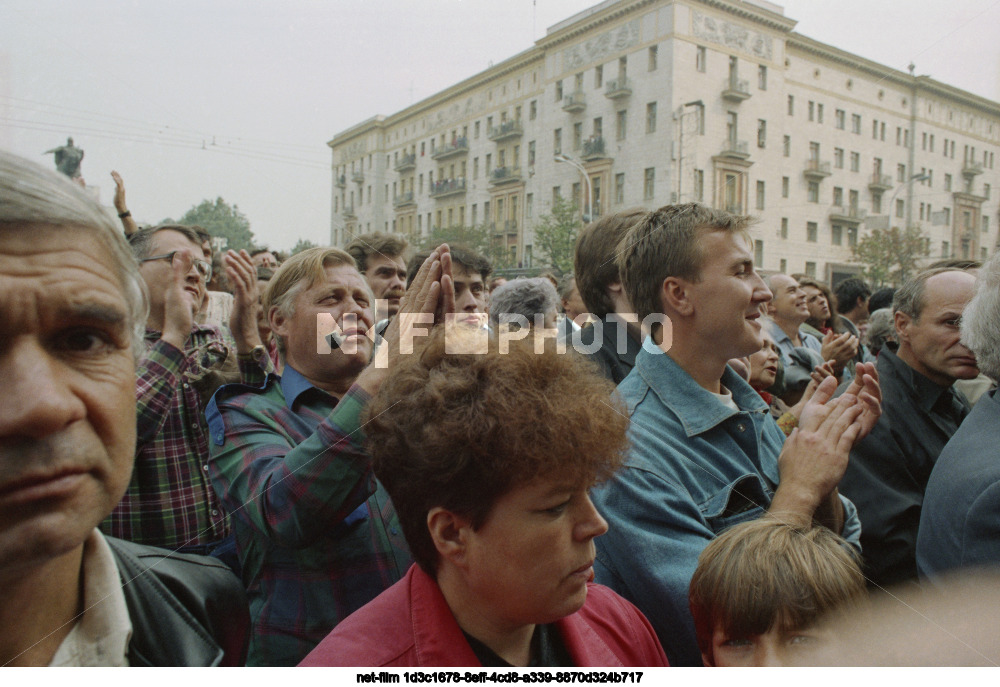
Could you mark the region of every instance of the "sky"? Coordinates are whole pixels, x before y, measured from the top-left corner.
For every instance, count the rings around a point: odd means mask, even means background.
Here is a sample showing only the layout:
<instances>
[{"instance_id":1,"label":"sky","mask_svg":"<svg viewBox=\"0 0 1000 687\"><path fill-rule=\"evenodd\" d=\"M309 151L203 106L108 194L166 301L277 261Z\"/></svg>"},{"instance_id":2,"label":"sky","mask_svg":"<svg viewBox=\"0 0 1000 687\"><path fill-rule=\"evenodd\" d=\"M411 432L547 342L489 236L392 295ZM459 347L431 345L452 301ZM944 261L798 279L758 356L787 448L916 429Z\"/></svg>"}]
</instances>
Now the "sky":
<instances>
[{"instance_id":1,"label":"sky","mask_svg":"<svg viewBox=\"0 0 1000 687\"><path fill-rule=\"evenodd\" d=\"M109 172L117 169L125 180L129 205L140 224L176 219L202 200L220 196L247 216L259 242L276 249L290 249L300 237L320 244L329 241L331 190L330 151L326 144L336 133L377 114L389 115L530 47L553 25L597 3L592 0L161 0L92 0L82 3L47 0L0 0L0 147L52 167L52 156L41 155L72 137L85 152L82 175L108 205L114 189ZM903 71L913 61L917 72L1000 102L1000 0L785 0L785 15L798 21L795 31Z\"/></svg>"}]
</instances>

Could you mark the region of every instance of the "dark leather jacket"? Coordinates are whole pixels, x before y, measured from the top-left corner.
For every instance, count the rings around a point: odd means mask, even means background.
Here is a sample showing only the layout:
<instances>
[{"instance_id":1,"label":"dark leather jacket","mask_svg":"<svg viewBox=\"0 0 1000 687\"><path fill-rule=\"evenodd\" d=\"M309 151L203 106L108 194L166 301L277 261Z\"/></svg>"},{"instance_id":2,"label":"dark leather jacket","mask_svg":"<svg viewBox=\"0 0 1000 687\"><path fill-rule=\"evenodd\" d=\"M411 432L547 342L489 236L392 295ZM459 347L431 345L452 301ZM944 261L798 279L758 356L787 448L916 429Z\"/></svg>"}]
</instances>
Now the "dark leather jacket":
<instances>
[{"instance_id":1,"label":"dark leather jacket","mask_svg":"<svg viewBox=\"0 0 1000 687\"><path fill-rule=\"evenodd\" d=\"M130 666L243 666L245 661L249 628L249 614L246 596L241 582L225 565L210 557L179 554L106 536L116 561L133 630L127 653Z\"/></svg>"}]
</instances>

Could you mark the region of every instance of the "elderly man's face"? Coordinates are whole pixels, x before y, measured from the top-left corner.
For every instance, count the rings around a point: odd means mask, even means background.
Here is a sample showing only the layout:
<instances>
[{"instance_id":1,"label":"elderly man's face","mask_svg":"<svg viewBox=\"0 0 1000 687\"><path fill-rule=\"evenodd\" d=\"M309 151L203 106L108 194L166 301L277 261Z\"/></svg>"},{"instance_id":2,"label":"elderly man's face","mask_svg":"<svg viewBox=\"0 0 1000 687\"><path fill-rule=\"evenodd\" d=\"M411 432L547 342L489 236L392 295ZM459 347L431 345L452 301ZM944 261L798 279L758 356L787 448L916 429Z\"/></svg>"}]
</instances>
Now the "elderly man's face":
<instances>
[{"instance_id":1,"label":"elderly man's face","mask_svg":"<svg viewBox=\"0 0 1000 687\"><path fill-rule=\"evenodd\" d=\"M324 277L294 297L294 310L287 319L274 309L268 314L272 331L285 338L285 358L288 364L311 380L332 380L358 374L370 360L373 344L367 333L374 326L372 294L366 280L352 265L338 265L325 267ZM342 345L330 353L318 352L317 345L320 318L331 317L337 326L337 331L344 336Z\"/></svg>"},{"instance_id":2,"label":"elderly man's face","mask_svg":"<svg viewBox=\"0 0 1000 687\"><path fill-rule=\"evenodd\" d=\"M135 370L125 291L107 250L88 229L39 225L25 225L0 230L0 375L5 384L0 400L0 569L35 565L78 547L98 523L113 509L123 494L130 477L136 437Z\"/></svg>"},{"instance_id":3,"label":"elderly man's face","mask_svg":"<svg viewBox=\"0 0 1000 687\"><path fill-rule=\"evenodd\" d=\"M960 318L974 291L975 278L966 272L951 271L937 274L927 279L924 291L923 308L918 319L914 320L900 311L894 315L898 339L912 354L902 351L906 359L916 370L940 385L948 386L958 379L973 379L979 374L974 354L960 342Z\"/></svg>"}]
</instances>

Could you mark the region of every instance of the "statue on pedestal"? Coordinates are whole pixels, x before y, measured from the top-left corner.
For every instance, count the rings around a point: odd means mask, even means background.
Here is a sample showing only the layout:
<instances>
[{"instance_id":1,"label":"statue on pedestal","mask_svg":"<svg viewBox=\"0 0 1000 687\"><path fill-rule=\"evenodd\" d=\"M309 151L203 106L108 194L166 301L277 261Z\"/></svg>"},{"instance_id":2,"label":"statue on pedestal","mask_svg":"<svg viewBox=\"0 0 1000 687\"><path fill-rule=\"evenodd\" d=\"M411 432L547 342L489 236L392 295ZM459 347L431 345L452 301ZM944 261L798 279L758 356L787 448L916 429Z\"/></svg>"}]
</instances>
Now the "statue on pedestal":
<instances>
[{"instance_id":1,"label":"statue on pedestal","mask_svg":"<svg viewBox=\"0 0 1000 687\"><path fill-rule=\"evenodd\" d=\"M80 177L80 167L84 154L83 150L74 146L72 137L67 138L67 144L47 151L44 154L54 153L56 169L71 179L76 179Z\"/></svg>"}]
</instances>

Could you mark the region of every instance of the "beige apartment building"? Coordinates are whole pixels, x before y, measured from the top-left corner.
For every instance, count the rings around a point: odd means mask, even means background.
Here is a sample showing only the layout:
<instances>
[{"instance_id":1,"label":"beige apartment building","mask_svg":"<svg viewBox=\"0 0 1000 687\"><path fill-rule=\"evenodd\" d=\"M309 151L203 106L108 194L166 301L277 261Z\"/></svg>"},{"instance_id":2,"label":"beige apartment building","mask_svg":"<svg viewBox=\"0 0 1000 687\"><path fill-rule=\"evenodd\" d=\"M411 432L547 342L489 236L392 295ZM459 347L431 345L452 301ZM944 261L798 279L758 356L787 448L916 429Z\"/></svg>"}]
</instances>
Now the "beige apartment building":
<instances>
[{"instance_id":1,"label":"beige apartment building","mask_svg":"<svg viewBox=\"0 0 1000 687\"><path fill-rule=\"evenodd\" d=\"M533 226L559 196L575 199L583 214L594 217L632 207L696 201L761 218L753 231L757 264L766 271L803 272L836 281L858 270L850 261L852 244L874 227L917 225L925 235L927 261L948 257L986 258L998 248L1000 174L994 160L1000 149L1000 104L924 76L898 71L800 35L781 7L761 0L608 0L553 26L529 49L391 116L378 115L336 135L331 141L333 176L331 243L342 247L357 233L379 230L421 236L440 226L488 224L494 237L523 268L546 264L533 248Z\"/></svg>"}]
</instances>

